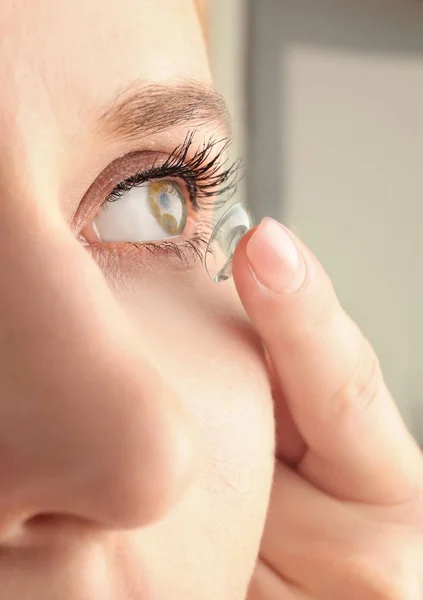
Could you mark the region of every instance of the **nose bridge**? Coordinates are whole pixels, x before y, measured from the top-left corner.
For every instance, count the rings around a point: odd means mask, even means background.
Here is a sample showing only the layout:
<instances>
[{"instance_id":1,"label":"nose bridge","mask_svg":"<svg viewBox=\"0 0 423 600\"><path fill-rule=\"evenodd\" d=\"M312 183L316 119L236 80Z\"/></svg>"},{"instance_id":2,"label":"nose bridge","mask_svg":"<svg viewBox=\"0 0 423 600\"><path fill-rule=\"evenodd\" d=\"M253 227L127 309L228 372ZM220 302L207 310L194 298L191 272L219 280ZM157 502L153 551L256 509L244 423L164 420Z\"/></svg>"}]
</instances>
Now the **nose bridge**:
<instances>
[{"instance_id":1,"label":"nose bridge","mask_svg":"<svg viewBox=\"0 0 423 600\"><path fill-rule=\"evenodd\" d=\"M87 467L89 458L86 465L78 465L70 436L75 435L75 443L84 443L80 432L76 426L87 416L81 405L82 383L84 379L87 393L89 382L83 358L84 340L88 342L87 311L81 311L82 282L75 275L75 261L67 251L62 236L68 234L62 226L62 232L47 211L43 218L36 202L23 202L12 210L4 204L3 195L0 222L0 254L4 257L0 264L0 378L0 513L11 505L35 502L39 486L44 486L54 504L57 499L50 483L46 486L47 478L56 478L66 488L71 469ZM71 425L72 407L75 419Z\"/></svg>"},{"instance_id":2,"label":"nose bridge","mask_svg":"<svg viewBox=\"0 0 423 600\"><path fill-rule=\"evenodd\" d=\"M59 242L61 233L69 234L60 219L56 206L52 203L50 212L41 202L37 203L35 194L32 199L27 191L17 188L5 192L3 185L0 194L0 257L0 283L2 290L0 297L0 333L3 343L6 339L10 345L19 344L19 353L23 349L21 343L24 338L28 339L46 329L54 318L55 312L61 308L59 300L63 302L63 294L59 294L62 285L66 286L66 278L63 261L65 257L65 246Z\"/></svg>"},{"instance_id":3,"label":"nose bridge","mask_svg":"<svg viewBox=\"0 0 423 600\"><path fill-rule=\"evenodd\" d=\"M0 529L4 516L18 510L29 513L49 512L70 514L111 527L133 527L148 522L169 509L186 487L191 472L189 427L171 391L147 363L138 340L92 259L74 238L56 210L48 211L46 202L23 200L21 207L5 205L3 197L0 201L0 283L2 290L0 297Z\"/></svg>"}]
</instances>

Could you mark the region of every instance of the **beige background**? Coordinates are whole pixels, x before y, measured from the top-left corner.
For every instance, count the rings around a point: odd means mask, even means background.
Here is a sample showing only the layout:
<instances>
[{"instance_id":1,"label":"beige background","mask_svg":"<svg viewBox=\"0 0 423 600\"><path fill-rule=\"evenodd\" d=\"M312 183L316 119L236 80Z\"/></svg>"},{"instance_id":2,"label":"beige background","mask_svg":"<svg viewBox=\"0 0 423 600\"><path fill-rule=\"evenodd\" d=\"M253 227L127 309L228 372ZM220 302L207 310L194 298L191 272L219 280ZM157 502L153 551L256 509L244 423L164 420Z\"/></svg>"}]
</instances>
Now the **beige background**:
<instances>
[{"instance_id":1,"label":"beige background","mask_svg":"<svg viewBox=\"0 0 423 600\"><path fill-rule=\"evenodd\" d=\"M356 319L375 345L391 389L400 403L405 416L418 436L423 440L423 299L423 57L399 57L374 54L367 56L357 53L299 47L291 47L285 66L285 89L287 124L285 131L286 202L281 216L294 227L315 251L335 280L338 293L345 307Z\"/></svg>"},{"instance_id":2,"label":"beige background","mask_svg":"<svg viewBox=\"0 0 423 600\"><path fill-rule=\"evenodd\" d=\"M245 59L247 50L246 29L246 0L209 0L207 11L210 30L210 56L215 86L225 97L232 119L231 125L233 142L231 150L232 157L235 161L239 156L246 156L246 133L245 129L246 113L245 80ZM239 186L233 202L245 199L245 181L243 180Z\"/></svg>"}]
</instances>

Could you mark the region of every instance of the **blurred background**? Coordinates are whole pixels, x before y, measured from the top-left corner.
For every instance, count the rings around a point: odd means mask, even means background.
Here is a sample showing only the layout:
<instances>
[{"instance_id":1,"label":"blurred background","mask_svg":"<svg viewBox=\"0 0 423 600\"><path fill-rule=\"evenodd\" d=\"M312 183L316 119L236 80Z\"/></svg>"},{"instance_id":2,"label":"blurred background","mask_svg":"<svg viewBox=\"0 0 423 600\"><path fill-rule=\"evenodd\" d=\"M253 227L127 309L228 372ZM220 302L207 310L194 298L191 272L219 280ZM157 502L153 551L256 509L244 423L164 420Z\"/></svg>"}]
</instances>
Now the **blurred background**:
<instances>
[{"instance_id":1,"label":"blurred background","mask_svg":"<svg viewBox=\"0 0 423 600\"><path fill-rule=\"evenodd\" d=\"M374 345L379 356L387 382L413 434L423 444L423 1L419 0L212 0L203 2L211 62L217 88L226 98L233 117L234 155L244 155L247 166L246 177L237 194L251 206L258 220L267 214L284 222L302 237L328 270L342 303Z\"/></svg>"}]
</instances>

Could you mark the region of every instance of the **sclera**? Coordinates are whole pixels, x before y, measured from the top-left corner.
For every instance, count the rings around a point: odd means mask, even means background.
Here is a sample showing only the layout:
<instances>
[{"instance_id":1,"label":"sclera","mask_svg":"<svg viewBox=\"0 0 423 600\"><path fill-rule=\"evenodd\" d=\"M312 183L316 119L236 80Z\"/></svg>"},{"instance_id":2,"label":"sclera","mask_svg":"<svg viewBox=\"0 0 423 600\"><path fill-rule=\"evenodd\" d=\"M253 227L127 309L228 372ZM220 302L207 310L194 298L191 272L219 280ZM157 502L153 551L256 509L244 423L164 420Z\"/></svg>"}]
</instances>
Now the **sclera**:
<instances>
[{"instance_id":1,"label":"sclera","mask_svg":"<svg viewBox=\"0 0 423 600\"><path fill-rule=\"evenodd\" d=\"M247 206L241 202L231 206L220 218L215 226L206 250L204 261L206 270L209 276L216 284L228 280L232 275L232 257L239 242L242 238L255 224L254 218L251 212Z\"/></svg>"}]
</instances>

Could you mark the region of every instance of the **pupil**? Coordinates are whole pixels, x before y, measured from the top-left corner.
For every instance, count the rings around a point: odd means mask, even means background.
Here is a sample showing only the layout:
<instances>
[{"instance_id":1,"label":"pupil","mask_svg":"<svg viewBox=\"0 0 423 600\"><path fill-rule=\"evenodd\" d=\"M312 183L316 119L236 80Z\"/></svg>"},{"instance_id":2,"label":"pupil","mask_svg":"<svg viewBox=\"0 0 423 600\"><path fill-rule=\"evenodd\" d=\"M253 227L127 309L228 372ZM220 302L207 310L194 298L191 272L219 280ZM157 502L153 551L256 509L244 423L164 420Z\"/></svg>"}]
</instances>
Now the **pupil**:
<instances>
[{"instance_id":1,"label":"pupil","mask_svg":"<svg viewBox=\"0 0 423 600\"><path fill-rule=\"evenodd\" d=\"M162 208L167 209L170 207L170 200L169 196L166 192L162 192L159 197L159 201Z\"/></svg>"}]
</instances>

